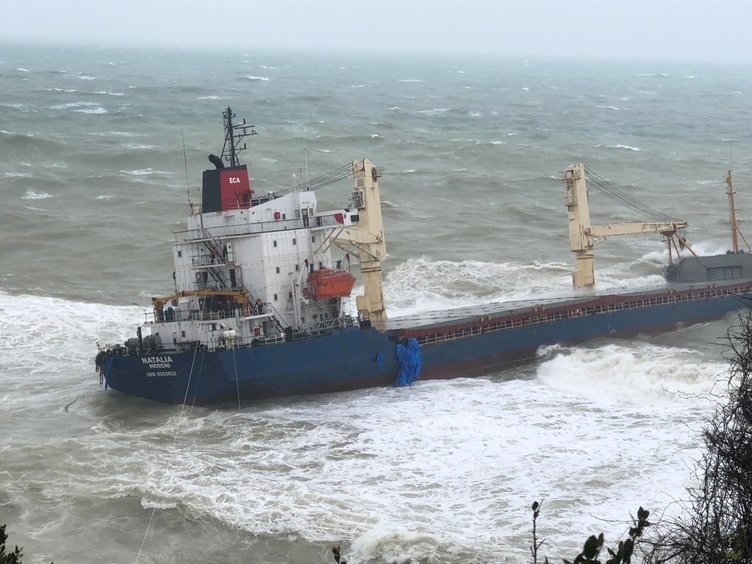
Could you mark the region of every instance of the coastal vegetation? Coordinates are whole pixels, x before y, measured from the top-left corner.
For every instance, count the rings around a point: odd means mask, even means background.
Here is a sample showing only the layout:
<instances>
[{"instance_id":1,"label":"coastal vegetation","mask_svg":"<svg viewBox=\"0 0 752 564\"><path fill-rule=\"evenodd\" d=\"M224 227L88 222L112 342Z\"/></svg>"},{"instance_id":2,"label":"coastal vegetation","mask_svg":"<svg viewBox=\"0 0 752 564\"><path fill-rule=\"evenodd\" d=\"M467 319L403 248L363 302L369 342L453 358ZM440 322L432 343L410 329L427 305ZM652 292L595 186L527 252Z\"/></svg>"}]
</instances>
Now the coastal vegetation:
<instances>
[{"instance_id":1,"label":"coastal vegetation","mask_svg":"<svg viewBox=\"0 0 752 564\"><path fill-rule=\"evenodd\" d=\"M669 562L680 564L735 564L752 562L752 313L749 309L739 316L739 324L729 329L727 338L728 346L725 357L729 364L725 397L721 396L714 414L703 430L704 453L697 464L694 485L688 489L688 498L677 518L660 523L644 546L646 561L658 563Z\"/></svg>"},{"instance_id":2,"label":"coastal vegetation","mask_svg":"<svg viewBox=\"0 0 752 564\"><path fill-rule=\"evenodd\" d=\"M6 533L6 526L4 523L0 528L0 564L20 564L22 561L22 549L17 546L16 545L14 550L10 552L6 551L7 534Z\"/></svg>"}]
</instances>

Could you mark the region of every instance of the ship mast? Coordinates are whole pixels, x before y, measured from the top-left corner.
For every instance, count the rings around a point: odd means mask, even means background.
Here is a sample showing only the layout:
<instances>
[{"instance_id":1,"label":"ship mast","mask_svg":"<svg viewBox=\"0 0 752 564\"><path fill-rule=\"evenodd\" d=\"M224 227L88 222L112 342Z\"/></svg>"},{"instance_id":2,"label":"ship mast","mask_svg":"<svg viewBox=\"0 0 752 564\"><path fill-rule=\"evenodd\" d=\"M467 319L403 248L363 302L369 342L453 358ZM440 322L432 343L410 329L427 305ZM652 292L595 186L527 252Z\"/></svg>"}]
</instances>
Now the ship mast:
<instances>
[{"instance_id":1,"label":"ship mast","mask_svg":"<svg viewBox=\"0 0 752 564\"><path fill-rule=\"evenodd\" d=\"M245 118L238 124L233 124L233 118L236 117L229 106L223 113L225 135L225 139L222 151L221 158L228 163L230 167L240 166L237 154L248 148L245 142L240 147L240 141L250 135L256 135L255 125L247 124Z\"/></svg>"},{"instance_id":2,"label":"ship mast","mask_svg":"<svg viewBox=\"0 0 752 564\"><path fill-rule=\"evenodd\" d=\"M730 221L732 232L732 249L735 254L739 252L738 236L739 231L736 214L735 199L735 192L733 189L733 184L732 171L728 169L725 179L727 187L727 194L729 202Z\"/></svg>"}]
</instances>

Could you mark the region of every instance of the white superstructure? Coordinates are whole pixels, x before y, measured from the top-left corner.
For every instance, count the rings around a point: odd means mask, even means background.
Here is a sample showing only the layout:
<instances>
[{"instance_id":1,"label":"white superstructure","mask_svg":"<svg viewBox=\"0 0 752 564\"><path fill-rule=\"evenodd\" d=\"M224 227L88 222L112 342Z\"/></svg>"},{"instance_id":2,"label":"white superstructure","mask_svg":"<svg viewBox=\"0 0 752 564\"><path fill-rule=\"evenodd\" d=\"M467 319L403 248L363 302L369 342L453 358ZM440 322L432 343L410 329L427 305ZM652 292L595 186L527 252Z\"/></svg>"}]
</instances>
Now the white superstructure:
<instances>
[{"instance_id":1,"label":"white superstructure","mask_svg":"<svg viewBox=\"0 0 752 564\"><path fill-rule=\"evenodd\" d=\"M355 278L349 271L351 256L367 266L365 294L357 299L360 321L384 319L380 264L385 254L376 168L367 159L337 170L339 177L351 176L356 180L351 204L343 209L319 211L315 192L306 186L255 198L246 167L237 162L235 141L246 134L247 125L233 126L230 108L225 112L226 144L222 159L211 155L209 159L217 169L204 171L201 206L192 205L185 230L175 232L174 255L174 294L152 299L153 315L144 325L149 334L139 338L141 347L182 349L198 345L209 348L263 344L313 335L357 322L344 312ZM332 251L335 246L350 251L333 258ZM237 136L233 132L239 127L245 129Z\"/></svg>"}]
</instances>

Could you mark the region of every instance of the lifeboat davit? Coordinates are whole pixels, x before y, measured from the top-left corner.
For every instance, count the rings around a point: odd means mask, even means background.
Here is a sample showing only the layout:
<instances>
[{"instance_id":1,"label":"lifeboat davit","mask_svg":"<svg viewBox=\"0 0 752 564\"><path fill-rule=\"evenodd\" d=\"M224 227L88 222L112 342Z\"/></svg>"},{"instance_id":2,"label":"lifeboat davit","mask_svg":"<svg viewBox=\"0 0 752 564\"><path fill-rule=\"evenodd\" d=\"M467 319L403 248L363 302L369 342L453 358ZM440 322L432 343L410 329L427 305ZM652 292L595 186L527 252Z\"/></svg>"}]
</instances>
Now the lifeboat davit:
<instances>
[{"instance_id":1,"label":"lifeboat davit","mask_svg":"<svg viewBox=\"0 0 752 564\"><path fill-rule=\"evenodd\" d=\"M355 277L347 271L337 271L327 268L321 268L309 273L306 285L303 290L304 297L316 299L315 300L350 296L355 281Z\"/></svg>"}]
</instances>

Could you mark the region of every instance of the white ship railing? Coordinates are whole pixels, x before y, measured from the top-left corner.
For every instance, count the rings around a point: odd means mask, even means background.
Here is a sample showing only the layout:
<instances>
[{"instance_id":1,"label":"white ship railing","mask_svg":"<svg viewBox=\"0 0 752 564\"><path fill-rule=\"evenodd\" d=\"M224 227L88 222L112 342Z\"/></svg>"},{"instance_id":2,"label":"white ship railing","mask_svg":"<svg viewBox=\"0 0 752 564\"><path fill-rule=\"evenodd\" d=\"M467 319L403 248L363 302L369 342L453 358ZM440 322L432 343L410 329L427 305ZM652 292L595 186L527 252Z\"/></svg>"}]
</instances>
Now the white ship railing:
<instances>
[{"instance_id":1,"label":"white ship railing","mask_svg":"<svg viewBox=\"0 0 752 564\"><path fill-rule=\"evenodd\" d=\"M349 214L345 212L340 211L327 214L319 215L309 218L306 225L303 218L285 219L261 222L255 222L239 225L232 225L217 227L206 227L202 229L179 230L174 232L176 243L181 237L185 241L199 241L218 238L231 237L298 229L302 229L307 227L314 228L342 227L353 224L343 222ZM343 216L338 220L337 215Z\"/></svg>"}]
</instances>

